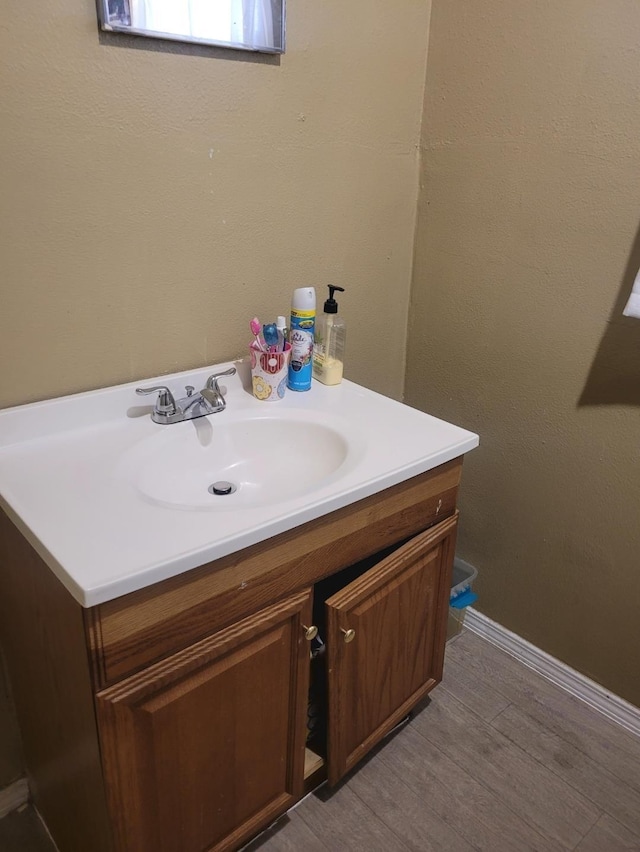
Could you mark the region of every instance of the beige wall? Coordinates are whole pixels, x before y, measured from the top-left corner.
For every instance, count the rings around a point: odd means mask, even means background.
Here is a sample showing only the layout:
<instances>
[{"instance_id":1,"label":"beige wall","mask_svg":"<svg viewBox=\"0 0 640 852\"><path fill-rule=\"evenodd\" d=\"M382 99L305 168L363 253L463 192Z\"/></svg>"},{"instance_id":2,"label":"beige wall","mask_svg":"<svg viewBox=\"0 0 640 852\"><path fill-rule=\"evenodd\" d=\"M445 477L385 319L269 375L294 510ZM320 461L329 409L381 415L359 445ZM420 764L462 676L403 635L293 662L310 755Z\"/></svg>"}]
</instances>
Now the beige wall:
<instances>
[{"instance_id":1,"label":"beige wall","mask_svg":"<svg viewBox=\"0 0 640 852\"><path fill-rule=\"evenodd\" d=\"M352 1L348 14L339 0L291 0L288 5L287 53L279 60L237 53L98 36L93 0L38 2L15 3L0 33L3 72L0 78L0 238L0 407L222 361L240 355L249 341L248 320L256 313L265 321L289 310L292 288L313 284L321 295L330 282L347 288L340 305L349 325L347 376L398 398L402 392L418 171L418 153L430 0ZM0 688L0 769L14 762L17 746Z\"/></svg>"},{"instance_id":2,"label":"beige wall","mask_svg":"<svg viewBox=\"0 0 640 852\"><path fill-rule=\"evenodd\" d=\"M216 362L241 354L249 341L248 320L256 313L265 321L288 311L293 287L314 284L322 295L330 282L348 290L340 302L350 326L348 375L398 397L402 391L417 179L418 148L427 43L429 1L352 2L348 15L339 1L292 0L288 8L287 52L279 61L236 52L166 45L150 40L121 41L98 34L93 0L29 1L12 5L9 22L0 31L3 72L0 83L1 277L0 346L0 405L9 405Z\"/></svg>"},{"instance_id":3,"label":"beige wall","mask_svg":"<svg viewBox=\"0 0 640 852\"><path fill-rule=\"evenodd\" d=\"M640 218L640 8L635 0L484 0L433 0L423 135L423 162L407 362L406 401L479 432L482 446L465 460L459 554L479 568L479 610L629 700L640 706L640 321L620 318L620 310L640 260L636 235Z\"/></svg>"}]
</instances>

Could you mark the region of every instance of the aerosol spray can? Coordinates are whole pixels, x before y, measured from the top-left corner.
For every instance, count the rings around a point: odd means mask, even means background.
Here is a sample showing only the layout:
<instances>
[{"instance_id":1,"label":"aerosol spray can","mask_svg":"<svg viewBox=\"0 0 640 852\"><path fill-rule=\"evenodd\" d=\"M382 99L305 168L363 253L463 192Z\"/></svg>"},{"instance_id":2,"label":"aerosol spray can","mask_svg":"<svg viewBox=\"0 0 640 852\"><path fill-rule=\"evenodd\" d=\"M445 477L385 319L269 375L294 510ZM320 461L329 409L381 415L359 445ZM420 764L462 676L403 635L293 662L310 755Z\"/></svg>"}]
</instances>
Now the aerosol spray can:
<instances>
[{"instance_id":1,"label":"aerosol spray can","mask_svg":"<svg viewBox=\"0 0 640 852\"><path fill-rule=\"evenodd\" d=\"M294 391L305 391L310 389L312 380L314 335L316 311L316 296L314 287L305 287L294 290L292 300L289 339L291 346L291 353L288 371L288 388Z\"/></svg>"}]
</instances>

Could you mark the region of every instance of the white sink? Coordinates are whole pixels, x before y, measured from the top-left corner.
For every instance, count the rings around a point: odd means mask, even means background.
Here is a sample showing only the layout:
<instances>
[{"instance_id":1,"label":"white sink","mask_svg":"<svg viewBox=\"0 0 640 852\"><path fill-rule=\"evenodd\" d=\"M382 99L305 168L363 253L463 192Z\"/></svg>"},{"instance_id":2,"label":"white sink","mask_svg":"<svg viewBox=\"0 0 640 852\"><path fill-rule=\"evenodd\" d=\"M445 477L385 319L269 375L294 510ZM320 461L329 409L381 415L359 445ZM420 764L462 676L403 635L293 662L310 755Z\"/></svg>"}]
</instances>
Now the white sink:
<instances>
[{"instance_id":1,"label":"white sink","mask_svg":"<svg viewBox=\"0 0 640 852\"><path fill-rule=\"evenodd\" d=\"M328 426L295 418L257 416L216 421L203 417L180 425L179 429L163 426L161 432L140 443L124 454L118 466L118 473L135 486L145 498L166 506L215 512L237 510L250 506L275 505L309 493L338 474L349 457L350 448L347 436ZM363 446L353 446L351 461L362 454ZM218 483L229 483L230 493L216 493L227 489L223 487L213 488Z\"/></svg>"},{"instance_id":2,"label":"white sink","mask_svg":"<svg viewBox=\"0 0 640 852\"><path fill-rule=\"evenodd\" d=\"M93 606L233 553L379 492L459 456L478 445L478 436L347 381L330 388L314 381L310 392L288 392L280 402L261 402L252 396L248 364L237 362L238 374L224 380L227 406L223 412L183 423L161 426L150 421L151 404L142 406L134 389L142 384L166 384L179 396L187 383L201 389L212 372L226 369L228 363L0 411L0 504L65 586L83 607ZM218 480L230 481L236 490L229 495L212 495L208 487Z\"/></svg>"}]
</instances>

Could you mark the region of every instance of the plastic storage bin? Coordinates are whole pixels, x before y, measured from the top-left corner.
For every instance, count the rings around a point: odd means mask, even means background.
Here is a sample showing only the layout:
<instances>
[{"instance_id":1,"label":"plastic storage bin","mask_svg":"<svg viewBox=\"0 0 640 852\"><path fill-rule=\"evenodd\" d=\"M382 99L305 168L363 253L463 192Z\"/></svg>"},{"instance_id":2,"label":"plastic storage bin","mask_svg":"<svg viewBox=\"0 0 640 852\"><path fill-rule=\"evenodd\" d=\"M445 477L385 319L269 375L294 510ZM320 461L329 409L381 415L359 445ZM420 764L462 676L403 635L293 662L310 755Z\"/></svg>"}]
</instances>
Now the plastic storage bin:
<instances>
[{"instance_id":1,"label":"plastic storage bin","mask_svg":"<svg viewBox=\"0 0 640 852\"><path fill-rule=\"evenodd\" d=\"M472 585L477 576L477 569L468 563L456 558L453 567L447 635L448 640L459 634L462 630L466 608L477 600L478 596L472 589Z\"/></svg>"}]
</instances>

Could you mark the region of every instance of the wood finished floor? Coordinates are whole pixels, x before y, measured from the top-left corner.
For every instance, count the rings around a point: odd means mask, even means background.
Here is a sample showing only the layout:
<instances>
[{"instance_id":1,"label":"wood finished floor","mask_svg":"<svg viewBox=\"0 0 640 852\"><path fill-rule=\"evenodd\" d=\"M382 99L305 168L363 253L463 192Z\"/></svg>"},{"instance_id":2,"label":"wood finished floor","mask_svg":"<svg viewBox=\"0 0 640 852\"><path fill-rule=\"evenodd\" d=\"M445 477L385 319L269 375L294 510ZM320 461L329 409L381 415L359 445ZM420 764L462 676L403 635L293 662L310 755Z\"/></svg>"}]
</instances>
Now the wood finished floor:
<instances>
[{"instance_id":1,"label":"wood finished floor","mask_svg":"<svg viewBox=\"0 0 640 852\"><path fill-rule=\"evenodd\" d=\"M467 852L565 852L640 852L640 741L475 634L466 631L447 645L444 681L432 694L432 700L334 791L322 787L247 848L245 852Z\"/></svg>"},{"instance_id":2,"label":"wood finished floor","mask_svg":"<svg viewBox=\"0 0 640 852\"><path fill-rule=\"evenodd\" d=\"M267 832L246 847L245 852L466 852L479 849L489 852L640 852L640 741L476 635L466 631L447 645L444 682L433 692L432 700L335 790L320 788ZM52 852L53 848L40 830L30 808L0 821L0 852Z\"/></svg>"}]
</instances>

